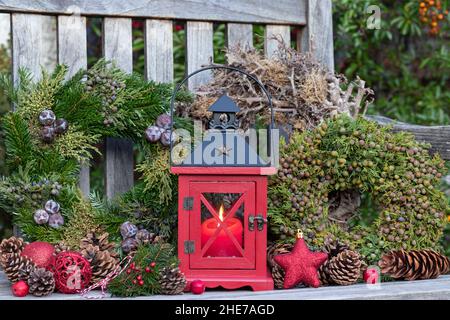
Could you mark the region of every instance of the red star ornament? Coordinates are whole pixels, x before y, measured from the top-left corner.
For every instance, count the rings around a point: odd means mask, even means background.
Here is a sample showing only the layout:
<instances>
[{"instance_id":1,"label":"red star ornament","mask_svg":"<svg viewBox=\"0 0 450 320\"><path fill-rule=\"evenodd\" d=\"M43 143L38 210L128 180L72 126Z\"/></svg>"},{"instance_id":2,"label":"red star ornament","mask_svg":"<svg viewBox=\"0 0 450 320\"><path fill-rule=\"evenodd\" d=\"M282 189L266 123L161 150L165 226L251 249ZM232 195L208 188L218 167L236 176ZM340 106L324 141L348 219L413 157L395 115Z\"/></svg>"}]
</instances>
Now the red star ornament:
<instances>
[{"instance_id":1,"label":"red star ornament","mask_svg":"<svg viewBox=\"0 0 450 320\"><path fill-rule=\"evenodd\" d=\"M291 253L278 255L273 258L285 271L284 288L287 289L295 287L297 284L301 283L305 285L317 288L320 284L320 282L317 271L320 266L327 260L327 254L322 252L311 252L307 246L303 238L298 238Z\"/></svg>"}]
</instances>

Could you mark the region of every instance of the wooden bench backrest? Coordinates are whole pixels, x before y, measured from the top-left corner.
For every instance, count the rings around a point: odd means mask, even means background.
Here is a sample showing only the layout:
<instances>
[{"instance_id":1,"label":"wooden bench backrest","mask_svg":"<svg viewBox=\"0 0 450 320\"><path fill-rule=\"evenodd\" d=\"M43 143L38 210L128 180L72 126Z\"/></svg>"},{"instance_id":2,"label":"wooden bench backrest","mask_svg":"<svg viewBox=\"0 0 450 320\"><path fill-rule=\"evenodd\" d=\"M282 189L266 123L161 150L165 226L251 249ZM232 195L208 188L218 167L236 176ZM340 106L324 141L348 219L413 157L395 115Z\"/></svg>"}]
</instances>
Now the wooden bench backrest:
<instances>
[{"instance_id":1,"label":"wooden bench backrest","mask_svg":"<svg viewBox=\"0 0 450 320\"><path fill-rule=\"evenodd\" d=\"M222 22L227 24L227 45L253 45L252 24L265 24L265 53L270 56L277 49L277 43L271 37L280 34L286 42L290 42L290 25L302 26L299 41L302 50L308 50L310 45L314 44L314 52L330 69L334 69L333 56L331 0L228 0L224 1L208 0L124 0L120 1L104 0L87 1L81 0L49 0L45 1L23 0L0 0L0 11L10 14L11 21L13 78L17 81L17 74L20 67L27 67L35 77L39 77L41 67L49 57L50 52L42 40L49 31L47 27L49 19L57 19L56 38L57 52L54 63L64 63L70 67L69 75L87 66L86 16L103 17L103 54L105 58L116 61L117 65L126 72L132 72L133 64L132 39L132 18L145 19L145 76L149 79L161 82L173 82L173 20L186 20L186 66L189 73L210 62L213 57L213 22ZM134 163L132 145L128 140L107 138L106 142L105 159L105 194L110 198L131 188L133 184L133 169ZM80 186L86 195L90 190L89 167L83 166L80 178ZM189 81L189 88L193 89L211 77L206 73Z\"/></svg>"}]
</instances>

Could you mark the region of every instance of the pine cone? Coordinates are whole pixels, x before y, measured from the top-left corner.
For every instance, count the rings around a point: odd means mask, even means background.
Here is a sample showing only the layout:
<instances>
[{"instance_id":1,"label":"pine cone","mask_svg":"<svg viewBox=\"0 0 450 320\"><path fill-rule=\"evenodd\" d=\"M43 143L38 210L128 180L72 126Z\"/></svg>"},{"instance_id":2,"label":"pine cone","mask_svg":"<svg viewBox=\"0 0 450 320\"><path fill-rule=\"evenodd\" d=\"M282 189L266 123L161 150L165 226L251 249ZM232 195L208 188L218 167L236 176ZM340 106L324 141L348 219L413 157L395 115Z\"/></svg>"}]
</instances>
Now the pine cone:
<instances>
[{"instance_id":1,"label":"pine cone","mask_svg":"<svg viewBox=\"0 0 450 320\"><path fill-rule=\"evenodd\" d=\"M62 252L67 251L71 251L71 248L63 242L60 242L55 245L54 244L55 251L54 255L56 255Z\"/></svg>"},{"instance_id":2,"label":"pine cone","mask_svg":"<svg viewBox=\"0 0 450 320\"><path fill-rule=\"evenodd\" d=\"M329 259L330 259L336 256L341 252L345 250L349 250L350 249L348 245L341 242L337 240L334 240L324 245L324 251L329 254L328 255Z\"/></svg>"},{"instance_id":3,"label":"pine cone","mask_svg":"<svg viewBox=\"0 0 450 320\"><path fill-rule=\"evenodd\" d=\"M186 286L186 280L185 276L177 266L176 268L170 267L164 267L160 272L160 278L159 282L161 287L161 293L165 295L173 295L182 294Z\"/></svg>"},{"instance_id":4,"label":"pine cone","mask_svg":"<svg viewBox=\"0 0 450 320\"><path fill-rule=\"evenodd\" d=\"M20 253L10 253L2 257L4 262L2 267L10 282L14 283L20 280L27 280L30 274L36 267L32 260L26 257L20 255Z\"/></svg>"},{"instance_id":5,"label":"pine cone","mask_svg":"<svg viewBox=\"0 0 450 320\"><path fill-rule=\"evenodd\" d=\"M115 254L115 244L108 241L109 234L106 232L97 237L97 235L95 229L87 234L85 238L82 239L80 245L80 249L82 249L88 246L89 245L97 246L98 247L100 251L110 251L112 255L114 251Z\"/></svg>"},{"instance_id":6,"label":"pine cone","mask_svg":"<svg viewBox=\"0 0 450 320\"><path fill-rule=\"evenodd\" d=\"M327 261L326 266L323 271L327 273L327 281L331 280L331 283L342 285L350 285L356 283L360 277L362 264L361 257L358 252L350 250L345 250L339 253L334 257Z\"/></svg>"},{"instance_id":7,"label":"pine cone","mask_svg":"<svg viewBox=\"0 0 450 320\"><path fill-rule=\"evenodd\" d=\"M9 258L11 254L20 254L24 247L25 243L22 238L17 238L13 236L7 239L3 239L0 244L0 265L3 269L4 267L6 262Z\"/></svg>"},{"instance_id":8,"label":"pine cone","mask_svg":"<svg viewBox=\"0 0 450 320\"><path fill-rule=\"evenodd\" d=\"M91 282L95 283L103 279L111 272L115 269L119 262L119 261L115 254L112 255L110 251L102 251L96 246L90 244L85 246L85 248L80 251L81 255L88 260L91 266L92 274Z\"/></svg>"},{"instance_id":9,"label":"pine cone","mask_svg":"<svg viewBox=\"0 0 450 320\"><path fill-rule=\"evenodd\" d=\"M269 267L271 271L274 282L275 288L279 289L283 289L284 283L285 271L275 262L274 257L275 255L290 253L293 247L293 244L274 244L268 247L267 258Z\"/></svg>"},{"instance_id":10,"label":"pine cone","mask_svg":"<svg viewBox=\"0 0 450 320\"><path fill-rule=\"evenodd\" d=\"M378 264L381 269L381 272L390 276L395 279L413 280L420 279L433 279L438 277L439 275L448 273L450 270L450 263L449 258L433 250L410 250L412 251L396 250L382 256L382 257Z\"/></svg>"},{"instance_id":11,"label":"pine cone","mask_svg":"<svg viewBox=\"0 0 450 320\"><path fill-rule=\"evenodd\" d=\"M328 255L328 259L325 263L320 266L318 270L319 278L321 282L321 285L329 285L336 284L332 277L330 273L330 263L333 258L337 257L340 253L350 249L348 245L343 243L338 240L333 240L331 241L327 241L324 246L324 250ZM361 270L360 273L361 276Z\"/></svg>"},{"instance_id":12,"label":"pine cone","mask_svg":"<svg viewBox=\"0 0 450 320\"><path fill-rule=\"evenodd\" d=\"M55 287L55 283L52 271L48 271L44 268L36 268L30 275L28 282L29 288L29 292L35 296L41 297L42 296L46 296L50 294L54 291Z\"/></svg>"}]
</instances>

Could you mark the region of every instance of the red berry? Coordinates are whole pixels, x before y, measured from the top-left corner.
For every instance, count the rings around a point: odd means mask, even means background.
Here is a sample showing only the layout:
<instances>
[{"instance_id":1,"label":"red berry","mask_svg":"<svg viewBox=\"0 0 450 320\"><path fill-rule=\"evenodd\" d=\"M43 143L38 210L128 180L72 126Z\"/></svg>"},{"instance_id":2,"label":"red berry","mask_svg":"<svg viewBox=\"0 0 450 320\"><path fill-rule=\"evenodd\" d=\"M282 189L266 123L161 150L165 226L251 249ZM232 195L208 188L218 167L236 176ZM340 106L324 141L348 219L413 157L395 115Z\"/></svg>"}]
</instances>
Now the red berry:
<instances>
[{"instance_id":1,"label":"red berry","mask_svg":"<svg viewBox=\"0 0 450 320\"><path fill-rule=\"evenodd\" d=\"M139 275L135 278L140 281L142 280L142 276L140 275Z\"/></svg>"},{"instance_id":2,"label":"red berry","mask_svg":"<svg viewBox=\"0 0 450 320\"><path fill-rule=\"evenodd\" d=\"M135 263L134 262L130 264L130 268L133 269L135 269Z\"/></svg>"},{"instance_id":3,"label":"red berry","mask_svg":"<svg viewBox=\"0 0 450 320\"><path fill-rule=\"evenodd\" d=\"M148 267L146 267L145 270L146 273L150 273L151 271L152 270Z\"/></svg>"},{"instance_id":4,"label":"red berry","mask_svg":"<svg viewBox=\"0 0 450 320\"><path fill-rule=\"evenodd\" d=\"M132 282L133 284L137 284L137 280L135 278Z\"/></svg>"},{"instance_id":5,"label":"red berry","mask_svg":"<svg viewBox=\"0 0 450 320\"><path fill-rule=\"evenodd\" d=\"M151 262L150 265L150 267L154 268L156 266L156 262Z\"/></svg>"},{"instance_id":6,"label":"red berry","mask_svg":"<svg viewBox=\"0 0 450 320\"><path fill-rule=\"evenodd\" d=\"M129 274L131 273L131 269L127 269L126 273Z\"/></svg>"},{"instance_id":7,"label":"red berry","mask_svg":"<svg viewBox=\"0 0 450 320\"><path fill-rule=\"evenodd\" d=\"M143 286L144 285L144 281L142 280L141 280L138 282L139 286Z\"/></svg>"}]
</instances>

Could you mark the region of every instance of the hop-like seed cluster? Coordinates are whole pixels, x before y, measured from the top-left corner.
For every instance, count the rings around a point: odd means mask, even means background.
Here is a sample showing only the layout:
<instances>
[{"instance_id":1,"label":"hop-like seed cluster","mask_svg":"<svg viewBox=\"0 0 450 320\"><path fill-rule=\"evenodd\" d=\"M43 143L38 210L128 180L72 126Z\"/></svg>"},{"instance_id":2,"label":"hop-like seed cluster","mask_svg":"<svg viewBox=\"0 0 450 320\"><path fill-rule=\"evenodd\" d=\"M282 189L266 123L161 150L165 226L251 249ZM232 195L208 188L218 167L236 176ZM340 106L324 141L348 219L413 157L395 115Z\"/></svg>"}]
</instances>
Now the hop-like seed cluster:
<instances>
[{"instance_id":1,"label":"hop-like seed cluster","mask_svg":"<svg viewBox=\"0 0 450 320\"><path fill-rule=\"evenodd\" d=\"M384 249L436 247L443 229L447 205L445 197L436 187L439 183L444 169L444 163L438 155L430 156L425 146L415 141L412 135L404 133L392 133L387 129L365 119L354 120L346 116L340 116L308 132L293 134L289 144L282 147L280 154L280 166L278 174L270 181L269 196L269 213L271 220L272 232L281 242L291 238L299 227L304 231L306 239L315 245L322 246L326 239L338 239L351 242L369 261L375 261ZM369 193L379 209L379 215L371 225L350 229L348 219L330 206L330 201L334 194L350 190ZM354 217L351 222L358 224L357 212L353 212Z\"/></svg>"},{"instance_id":2,"label":"hop-like seed cluster","mask_svg":"<svg viewBox=\"0 0 450 320\"><path fill-rule=\"evenodd\" d=\"M100 98L103 106L102 109L102 115L104 119L104 125L109 126L114 125L114 116L118 111L118 107L116 103L115 104L118 94L118 92L126 87L126 84L123 82L118 80L114 75L109 73L107 69L98 70L92 69L87 72L86 76L87 78L85 83L86 85L85 89L88 92L94 93L96 95Z\"/></svg>"}]
</instances>

